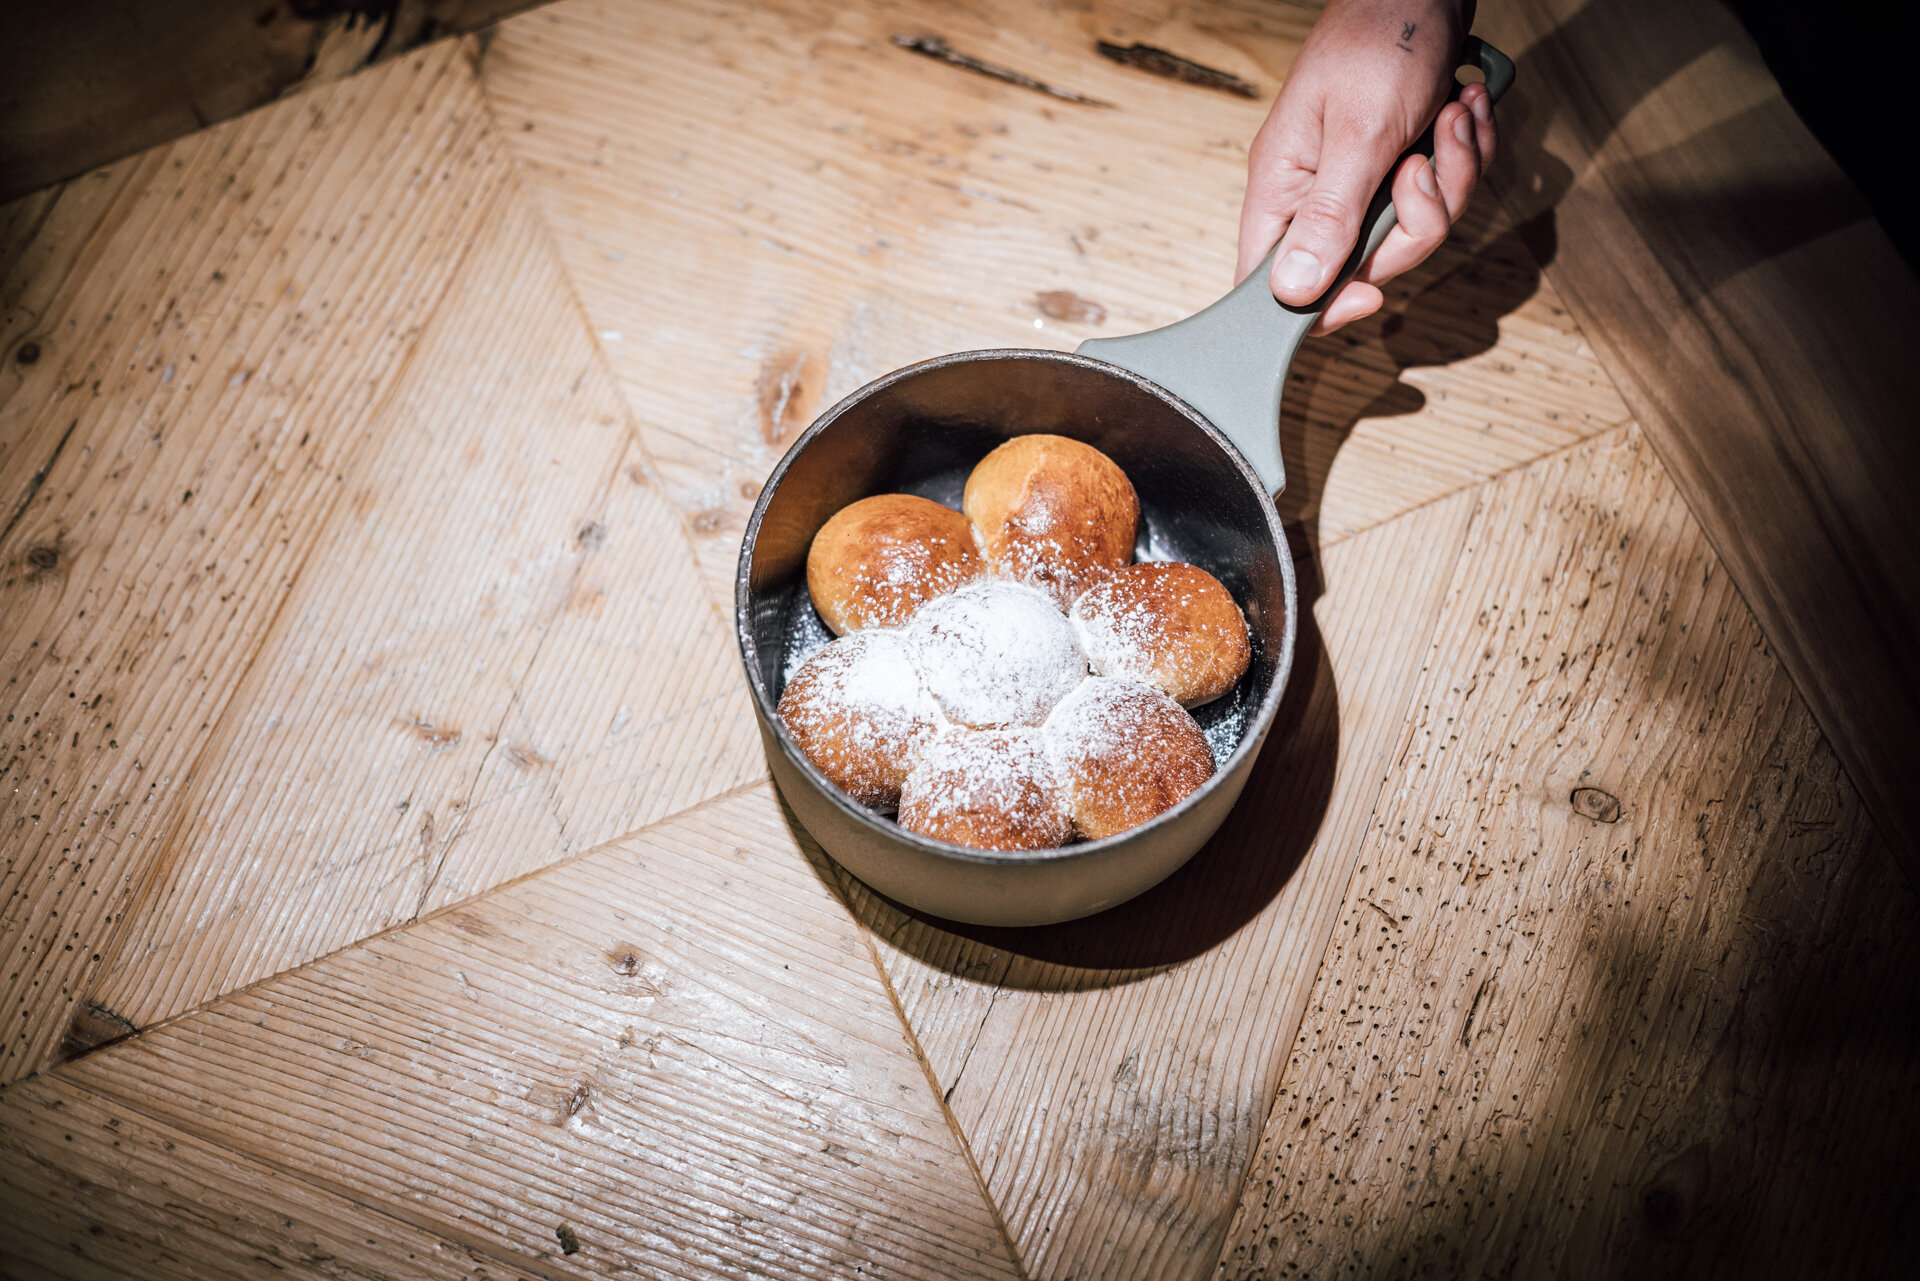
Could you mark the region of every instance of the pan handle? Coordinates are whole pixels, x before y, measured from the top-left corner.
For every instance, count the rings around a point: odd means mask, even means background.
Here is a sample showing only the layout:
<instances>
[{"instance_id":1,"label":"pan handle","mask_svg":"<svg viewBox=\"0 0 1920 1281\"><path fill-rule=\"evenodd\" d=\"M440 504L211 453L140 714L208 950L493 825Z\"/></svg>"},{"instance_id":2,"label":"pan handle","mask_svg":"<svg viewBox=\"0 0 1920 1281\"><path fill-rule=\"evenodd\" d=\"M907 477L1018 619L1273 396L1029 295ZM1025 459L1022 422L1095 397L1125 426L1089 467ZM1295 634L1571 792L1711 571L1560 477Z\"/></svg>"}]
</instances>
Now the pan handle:
<instances>
[{"instance_id":1,"label":"pan handle","mask_svg":"<svg viewBox=\"0 0 1920 1281\"><path fill-rule=\"evenodd\" d=\"M1398 221L1390 196L1391 170L1364 218L1365 233L1327 291L1307 307L1292 307L1275 300L1268 283L1272 254L1235 289L1207 308L1171 325L1145 333L1086 341L1077 351L1139 374L1178 396L1202 414L1238 447L1270 493L1279 494L1286 482L1277 433L1281 396L1289 368L1301 342L1331 297L1350 280ZM1457 64L1481 69L1492 99L1497 102L1514 81L1515 67L1505 55L1476 37L1467 37ZM1432 156L1431 128L1407 153Z\"/></svg>"}]
</instances>

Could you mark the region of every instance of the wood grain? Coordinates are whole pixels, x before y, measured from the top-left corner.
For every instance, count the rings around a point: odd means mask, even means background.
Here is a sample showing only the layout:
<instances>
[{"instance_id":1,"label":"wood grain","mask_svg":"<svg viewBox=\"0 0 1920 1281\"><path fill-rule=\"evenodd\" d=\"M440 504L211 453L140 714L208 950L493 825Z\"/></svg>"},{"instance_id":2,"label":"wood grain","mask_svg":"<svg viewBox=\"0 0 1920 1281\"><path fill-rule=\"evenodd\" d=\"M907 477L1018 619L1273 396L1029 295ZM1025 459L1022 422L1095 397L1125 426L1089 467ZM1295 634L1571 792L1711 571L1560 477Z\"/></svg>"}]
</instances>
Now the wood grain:
<instances>
[{"instance_id":1,"label":"wood grain","mask_svg":"<svg viewBox=\"0 0 1920 1281\"><path fill-rule=\"evenodd\" d=\"M374 442L344 482L348 499L322 536L183 792L187 814L161 847L154 874L88 999L96 1009L141 1027L757 778L763 768L730 637L706 599L676 513L654 495L607 376L530 208L509 192L444 297L405 374L371 419Z\"/></svg>"},{"instance_id":2,"label":"wood grain","mask_svg":"<svg viewBox=\"0 0 1920 1281\"><path fill-rule=\"evenodd\" d=\"M1221 1275L1893 1275L1915 1245L1904 1174L1920 1129L1909 1101L1920 1077L1912 1050L1920 986L1914 903L1786 675L1637 428L1518 472L1482 492L1436 627L1405 729L1236 1219Z\"/></svg>"},{"instance_id":3,"label":"wood grain","mask_svg":"<svg viewBox=\"0 0 1920 1281\"><path fill-rule=\"evenodd\" d=\"M1630 414L1539 267L1525 237L1496 202L1483 196L1470 206L1448 242L1421 266L1389 283L1382 312L1304 347L1289 375L1279 428L1290 484L1278 502L1284 517L1313 523L1319 542L1327 545L1624 423Z\"/></svg>"},{"instance_id":4,"label":"wood grain","mask_svg":"<svg viewBox=\"0 0 1920 1281\"><path fill-rule=\"evenodd\" d=\"M669 495L688 514L716 600L730 601L739 538L761 481L812 416L867 380L902 364L956 350L1002 346L1072 347L1086 337L1156 327L1214 300L1230 283L1246 146L1267 106L1118 66L1096 54L1095 39L1143 40L1244 76L1271 92L1311 23L1312 7L1107 5L1062 12L1026 6L760 4L628 6L569 0L503 23L482 61L483 82L548 220ZM1455 244L1397 287L1394 313L1311 350L1297 368L1282 429L1296 475L1287 510L1336 539L1626 420L1626 411L1505 219L1490 205ZM956 49L1118 105L1112 111L1078 106L919 58L891 43L899 32L938 32Z\"/></svg>"},{"instance_id":5,"label":"wood grain","mask_svg":"<svg viewBox=\"0 0 1920 1281\"><path fill-rule=\"evenodd\" d=\"M166 1125L65 1082L44 1077L8 1088L0 1098L0 1209L9 1227L0 1237L0 1270L9 1276L118 1279L131 1276L181 1279L290 1273L355 1278L530 1278L536 1275L461 1243L421 1231L402 1219Z\"/></svg>"},{"instance_id":6,"label":"wood grain","mask_svg":"<svg viewBox=\"0 0 1920 1281\"><path fill-rule=\"evenodd\" d=\"M1482 28L1519 57L1521 83L1542 87L1516 96L1510 168L1493 175L1507 203L1523 220L1549 216L1557 232L1547 271L1625 395L1912 879L1920 876L1920 824L1906 798L1920 752L1920 541L1912 536L1911 489L1920 476L1920 372L1910 355L1920 323L1920 285L1843 175L1794 114L1733 14L1718 5L1669 6L1650 0L1509 0L1482 8Z\"/></svg>"},{"instance_id":7,"label":"wood grain","mask_svg":"<svg viewBox=\"0 0 1920 1281\"><path fill-rule=\"evenodd\" d=\"M1371 815L1383 768L1402 736L1407 702L1471 504L1465 496L1438 502L1326 551L1325 584L1295 668L1293 691L1241 802L1219 835L1176 877L1132 903L1081 923L1033 930L982 930L909 917L848 879L854 905L877 935L888 976L1028 1267L1034 1276L1199 1277L1211 1267ZM1388 619L1377 608L1384 596L1398 602Z\"/></svg>"},{"instance_id":8,"label":"wood grain","mask_svg":"<svg viewBox=\"0 0 1920 1281\"><path fill-rule=\"evenodd\" d=\"M826 864L765 785L725 621L740 524L772 462L824 404L901 362L973 346L1058 345L1173 320L1226 286L1246 143L1265 107L1102 60L1095 39L1154 44L1274 90L1314 13L1255 0L1048 7L564 1L456 51L438 47L0 208L0 702L7 1059L0 1089L0 1267L35 1274L650 1275L1176 1277L1354 1273L1401 1275L1894 1275L1920 1240L1904 1201L1920 992L1914 905L1840 767L1889 769L1893 739L1830 751L1815 724L1864 705L1890 735L1904 687L1870 708L1911 603L1897 586L1851 617L1845 600L1907 572L1883 496L1908 456L1847 434L1906 396L1899 339L1832 331L1781 357L1796 288L1866 289L1880 252L1797 140L1755 158L1785 108L1716 16L1616 1L1503 0L1482 18L1523 56L1501 189L1374 319L1302 354L1280 423L1312 625L1273 742L1229 827L1174 881L1101 919L1046 931L981 931L905 915ZM892 36L921 35L1116 106L1069 104L902 51ZM1867 626L1862 694L1826 697L1814 643ZM1726 550L1754 511L1815 525L1859 497L1797 560L1773 529ZM1812 574L1806 627L1772 651L1781 595ZM1880 539L1851 580L1834 561Z\"/></svg>"},{"instance_id":9,"label":"wood grain","mask_svg":"<svg viewBox=\"0 0 1920 1281\"><path fill-rule=\"evenodd\" d=\"M9 6L7 40L0 44L0 201L44 188L272 102L283 94L331 82L378 60L405 55L435 37L474 30L528 4L528 0L391 0L384 5L262 4L241 0L72 0L65 4Z\"/></svg>"},{"instance_id":10,"label":"wood grain","mask_svg":"<svg viewBox=\"0 0 1920 1281\"><path fill-rule=\"evenodd\" d=\"M12 523L0 540L0 663L7 673L4 772L9 846L0 931L10 962L0 990L9 1025L0 1073L11 1078L40 1067L58 1044L134 886L182 809L182 785L311 550L369 436L370 421L508 177L487 139L485 109L455 51L442 48L145 154L44 202L16 226L31 238L6 260L33 278L8 282L10 367L24 372L0 411L0 490Z\"/></svg>"},{"instance_id":11,"label":"wood grain","mask_svg":"<svg viewBox=\"0 0 1920 1281\"><path fill-rule=\"evenodd\" d=\"M862 932L798 848L768 785L762 783L501 890L476 904L373 940L59 1069L56 1078L456 1243L551 1274L846 1276L858 1269L900 1277L1019 1276L1006 1243L882 988ZM576 1237L578 1254L554 1253L558 1224Z\"/></svg>"}]
</instances>

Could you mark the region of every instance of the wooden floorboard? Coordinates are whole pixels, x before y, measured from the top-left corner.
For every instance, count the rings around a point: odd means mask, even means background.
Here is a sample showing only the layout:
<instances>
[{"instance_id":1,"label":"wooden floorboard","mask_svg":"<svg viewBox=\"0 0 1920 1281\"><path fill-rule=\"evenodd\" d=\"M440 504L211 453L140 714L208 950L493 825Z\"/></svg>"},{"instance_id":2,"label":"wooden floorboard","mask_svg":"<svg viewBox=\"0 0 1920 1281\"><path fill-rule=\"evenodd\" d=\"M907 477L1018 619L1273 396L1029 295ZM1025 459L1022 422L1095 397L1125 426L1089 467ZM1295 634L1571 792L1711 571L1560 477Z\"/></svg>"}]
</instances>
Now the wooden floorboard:
<instances>
[{"instance_id":1,"label":"wooden floorboard","mask_svg":"<svg viewBox=\"0 0 1920 1281\"><path fill-rule=\"evenodd\" d=\"M1920 322L1920 284L1836 165L1799 121L1735 17L1719 4L1669 5L1653 0L1508 0L1483 7L1481 26L1518 56L1521 77L1543 91L1517 94L1498 189L1517 218L1538 221L1540 260L1651 438L1908 872L1920 884L1920 825L1905 794L1920 760L1920 546L1913 534L1911 490L1920 477L1920 370L1910 353Z\"/></svg>"},{"instance_id":2,"label":"wooden floorboard","mask_svg":"<svg viewBox=\"0 0 1920 1281\"><path fill-rule=\"evenodd\" d=\"M0 660L7 670L4 775L8 791L5 940L5 1078L36 1070L56 1051L134 889L185 809L183 786L372 437L372 414L396 379L511 173L489 144L486 114L464 61L447 46L135 157L67 188L21 225L30 242L7 258L34 279L5 285L15 385L0 411L0 485L11 523L0 543Z\"/></svg>"},{"instance_id":3,"label":"wooden floorboard","mask_svg":"<svg viewBox=\"0 0 1920 1281\"><path fill-rule=\"evenodd\" d=\"M407 372L372 418L375 444L341 482L346 493L182 793L189 813L162 844L157 865L87 999L114 1019L142 1027L758 778L764 769L730 636L705 596L678 516L657 494L543 231L516 190L507 192L429 325Z\"/></svg>"},{"instance_id":4,"label":"wooden floorboard","mask_svg":"<svg viewBox=\"0 0 1920 1281\"><path fill-rule=\"evenodd\" d=\"M70 1083L45 1077L8 1088L0 1098L0 1208L10 1227L0 1238L0 1275L24 1278L170 1278L188 1281L215 1275L234 1277L286 1273L356 1278L517 1279L539 1276L463 1243L421 1230L400 1218L126 1108ZM558 1237L544 1249L561 1252Z\"/></svg>"},{"instance_id":5,"label":"wooden floorboard","mask_svg":"<svg viewBox=\"0 0 1920 1281\"><path fill-rule=\"evenodd\" d=\"M1094 39L1148 40L1272 86L1289 64L1313 14L1261 4L1222 4L1201 15L1167 4L1083 13L1005 6L979 13L923 3L887 9L809 4L631 6L568 0L503 23L480 64L486 92L537 196L670 497L688 514L716 600L730 603L739 539L762 480L812 416L866 381L903 364L957 350L1009 346L1073 347L1085 338L1164 325L1212 301L1229 286L1246 148L1264 104L1124 69L1094 53ZM1452 246L1396 287L1393 313L1309 350L1295 371L1282 435L1295 481L1282 506L1290 519L1317 521L1331 541L1625 421L1627 411L1514 231L1490 201ZM1111 110L1079 106L924 60L893 45L893 34L939 32L957 47L1116 104Z\"/></svg>"},{"instance_id":6,"label":"wooden floorboard","mask_svg":"<svg viewBox=\"0 0 1920 1281\"><path fill-rule=\"evenodd\" d=\"M764 784L710 804L417 926L388 934L56 1070L54 1079L406 1221L413 1228L546 1275L787 1276L1018 1277L1009 1249L882 988L861 930L796 841L769 787ZM579 1253L555 1250L563 1224Z\"/></svg>"},{"instance_id":7,"label":"wooden floorboard","mask_svg":"<svg viewBox=\"0 0 1920 1281\"><path fill-rule=\"evenodd\" d=\"M1916 1242L1904 1170L1920 1128L1909 1102L1920 1076L1912 1051L1920 991L1915 903L1792 684L1638 429L1579 448L1490 485L1479 499L1412 702L1414 716L1368 834L1235 1221L1222 1276L1870 1276L1896 1273Z\"/></svg>"},{"instance_id":8,"label":"wooden floorboard","mask_svg":"<svg viewBox=\"0 0 1920 1281\"><path fill-rule=\"evenodd\" d=\"M1227 284L1245 143L1194 155L1193 136L1244 139L1259 114L1240 101L1119 71L1093 56L1084 26L1128 20L1010 12L992 28L943 8L884 14L780 4L724 13L682 8L641 25L625 10L573 0L504 24L481 64L487 93L542 205L669 494L688 512L716 600L730 601L738 535L761 479L812 414L865 379L910 360L974 346L1075 344L1082 336L1161 324L1206 303ZM909 1018L1035 1275L1193 1275L1216 1252L1311 974L1351 865L1340 822L1364 822L1370 764L1349 759L1399 722L1390 694L1344 707L1325 670L1294 782L1278 783L1284 837L1271 836L1275 811L1251 808L1221 857L1257 882L1238 938L1216 918L1232 894L1191 902L1190 951L1152 982L1123 961L1037 967L1034 991L1008 991L1003 973L1018 953L900 923L858 889ZM1389 313L1307 353L1290 383L1282 437L1296 478L1281 510L1328 545L1438 503L1340 568L1359 582L1338 662L1352 666L1372 645L1388 692L1407 674L1367 613L1380 594L1420 596L1423 567L1444 577L1450 494L1626 421L1627 412L1511 224L1491 203L1476 210L1454 244L1396 287ZM1289 61L1304 30L1269 12L1221 12L1199 33L1170 10L1131 15L1136 33L1260 75ZM1083 111L904 56L887 37L909 27L933 29L1121 105L1113 115ZM1312 834L1289 804L1325 804L1336 750L1342 754L1341 819L1284 893L1260 856L1281 845L1292 868ZM1111 953L1114 938L1182 899L1177 890L1063 948ZM1035 302L1056 289L1084 302L1123 298L1061 322ZM1247 1000L1228 1032L1164 1012L1230 1005ZM1415 606L1390 631L1417 648L1423 614ZM883 117L865 109L869 99L902 104Z\"/></svg>"},{"instance_id":9,"label":"wooden floorboard","mask_svg":"<svg viewBox=\"0 0 1920 1281\"><path fill-rule=\"evenodd\" d=\"M1498 0L1481 25L1521 56L1499 172L1446 248L1390 289L1386 311L1302 352L1279 424L1293 482L1282 498L1311 611L1286 708L1242 802L1211 846L1164 887L1092 921L1040 931L981 931L908 915L828 864L771 792L729 632L743 520L780 453L832 400L904 362L971 347L1072 345L1177 319L1226 287L1248 141L1315 14L1261 0L1050 7L560 0L457 48L441 44L0 206L0 956L0 1271L33 1275L1174 1277L1896 1274L1920 1238L1904 1202L1920 987L1913 893L1895 870L1915 547L1892 500L1916 447L1886 435L1913 401L1899 291L1848 318L1828 308L1877 286L1886 254L1717 7ZM1155 77L1097 56L1096 39L1150 43L1253 81L1257 100ZM920 34L1111 105L1073 103L906 52L892 37Z\"/></svg>"},{"instance_id":10,"label":"wooden floorboard","mask_svg":"<svg viewBox=\"0 0 1920 1281\"><path fill-rule=\"evenodd\" d=\"M67 180L295 93L337 80L379 60L407 55L429 40L481 28L530 0L389 0L384 4L347 5L261 3L257 0L71 0L61 5L15 5L7 9L7 40L0 43L0 201Z\"/></svg>"}]
</instances>

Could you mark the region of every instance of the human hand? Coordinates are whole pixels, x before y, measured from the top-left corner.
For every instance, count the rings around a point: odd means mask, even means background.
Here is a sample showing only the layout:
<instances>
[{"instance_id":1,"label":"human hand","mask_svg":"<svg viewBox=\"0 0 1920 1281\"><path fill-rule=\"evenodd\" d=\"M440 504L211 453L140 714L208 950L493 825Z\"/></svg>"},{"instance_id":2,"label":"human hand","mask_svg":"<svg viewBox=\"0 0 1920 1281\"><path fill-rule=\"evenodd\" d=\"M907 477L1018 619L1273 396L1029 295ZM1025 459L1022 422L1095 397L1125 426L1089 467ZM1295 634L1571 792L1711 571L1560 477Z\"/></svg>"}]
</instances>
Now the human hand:
<instances>
[{"instance_id":1,"label":"human hand","mask_svg":"<svg viewBox=\"0 0 1920 1281\"><path fill-rule=\"evenodd\" d=\"M1284 303L1304 307L1325 292L1358 239L1366 206L1397 158L1434 121L1434 158L1408 157L1394 174L1392 192L1399 222L1356 276L1331 299L1311 332L1323 334L1376 311L1385 301L1379 285L1422 261L1444 241L1496 151L1491 97L1484 85L1466 85L1457 102L1445 103L1454 83L1455 60L1472 16L1473 0L1332 0L1302 48L1249 152L1249 179L1241 216L1237 278L1244 279L1279 242L1270 278L1273 294Z\"/></svg>"}]
</instances>

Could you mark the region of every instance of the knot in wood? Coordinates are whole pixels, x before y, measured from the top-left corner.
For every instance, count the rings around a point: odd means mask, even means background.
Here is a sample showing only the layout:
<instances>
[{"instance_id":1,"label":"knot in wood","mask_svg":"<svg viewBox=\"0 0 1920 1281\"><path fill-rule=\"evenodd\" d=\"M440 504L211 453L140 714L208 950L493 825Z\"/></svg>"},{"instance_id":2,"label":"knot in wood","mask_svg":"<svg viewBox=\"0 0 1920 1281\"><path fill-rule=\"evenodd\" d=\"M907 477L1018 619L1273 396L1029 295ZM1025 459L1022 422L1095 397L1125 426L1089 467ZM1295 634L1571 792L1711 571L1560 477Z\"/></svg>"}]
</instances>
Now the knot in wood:
<instances>
[{"instance_id":1,"label":"knot in wood","mask_svg":"<svg viewBox=\"0 0 1920 1281\"><path fill-rule=\"evenodd\" d=\"M1576 813L1592 821L1608 824L1616 823L1622 815L1621 803L1615 796L1601 789L1590 787L1581 787L1573 790L1570 796L1570 804Z\"/></svg>"}]
</instances>

